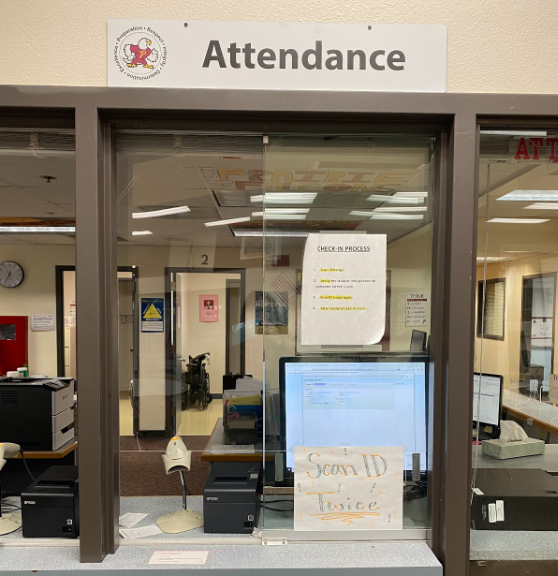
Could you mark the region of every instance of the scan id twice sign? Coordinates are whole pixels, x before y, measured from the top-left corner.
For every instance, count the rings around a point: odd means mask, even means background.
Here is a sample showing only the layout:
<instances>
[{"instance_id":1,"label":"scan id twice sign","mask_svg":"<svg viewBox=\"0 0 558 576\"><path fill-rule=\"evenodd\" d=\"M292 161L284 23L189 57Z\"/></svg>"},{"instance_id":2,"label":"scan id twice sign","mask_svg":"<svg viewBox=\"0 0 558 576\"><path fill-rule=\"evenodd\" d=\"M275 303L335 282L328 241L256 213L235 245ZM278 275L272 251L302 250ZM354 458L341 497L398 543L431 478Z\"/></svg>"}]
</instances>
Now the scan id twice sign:
<instances>
[{"instance_id":1,"label":"scan id twice sign","mask_svg":"<svg viewBox=\"0 0 558 576\"><path fill-rule=\"evenodd\" d=\"M441 25L308 24L302 23L178 21L172 20L130 20L117 19L108 21L108 86L179 88L352 91L420 92L444 92L446 88L446 27Z\"/></svg>"}]
</instances>

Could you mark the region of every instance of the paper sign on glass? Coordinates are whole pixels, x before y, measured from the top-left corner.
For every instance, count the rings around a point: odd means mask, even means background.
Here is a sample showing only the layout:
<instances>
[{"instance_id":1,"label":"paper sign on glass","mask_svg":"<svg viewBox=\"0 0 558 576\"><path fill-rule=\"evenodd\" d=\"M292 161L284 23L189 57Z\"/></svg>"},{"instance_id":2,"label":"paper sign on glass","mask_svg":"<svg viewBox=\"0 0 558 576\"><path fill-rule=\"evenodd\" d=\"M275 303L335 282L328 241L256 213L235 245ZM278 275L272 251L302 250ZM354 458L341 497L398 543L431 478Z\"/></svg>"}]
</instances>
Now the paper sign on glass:
<instances>
[{"instance_id":1,"label":"paper sign on glass","mask_svg":"<svg viewBox=\"0 0 558 576\"><path fill-rule=\"evenodd\" d=\"M294 530L348 530L401 529L403 517L403 466L404 454L403 447L295 447Z\"/></svg>"},{"instance_id":2,"label":"paper sign on glass","mask_svg":"<svg viewBox=\"0 0 558 576\"><path fill-rule=\"evenodd\" d=\"M302 286L301 321L301 345L365 345L376 344L382 339L385 330L387 237L383 234L376 235L352 234L309 234L304 251Z\"/></svg>"}]
</instances>

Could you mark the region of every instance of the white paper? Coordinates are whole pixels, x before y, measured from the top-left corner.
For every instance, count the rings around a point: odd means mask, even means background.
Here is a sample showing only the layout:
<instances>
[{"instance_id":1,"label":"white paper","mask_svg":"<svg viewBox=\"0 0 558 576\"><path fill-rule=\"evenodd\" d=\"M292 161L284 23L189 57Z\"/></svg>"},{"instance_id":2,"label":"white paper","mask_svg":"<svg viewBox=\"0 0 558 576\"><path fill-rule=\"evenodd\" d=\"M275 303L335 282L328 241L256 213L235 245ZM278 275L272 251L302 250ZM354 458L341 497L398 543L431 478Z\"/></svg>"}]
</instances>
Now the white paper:
<instances>
[{"instance_id":1,"label":"white paper","mask_svg":"<svg viewBox=\"0 0 558 576\"><path fill-rule=\"evenodd\" d=\"M403 468L404 452L403 447L295 447L294 530L352 530L401 529L403 517Z\"/></svg>"},{"instance_id":2,"label":"white paper","mask_svg":"<svg viewBox=\"0 0 558 576\"><path fill-rule=\"evenodd\" d=\"M420 292L422 293L407 293L406 298L406 327L423 327L427 325L428 321L428 293Z\"/></svg>"},{"instance_id":3,"label":"white paper","mask_svg":"<svg viewBox=\"0 0 558 576\"><path fill-rule=\"evenodd\" d=\"M206 563L208 555L208 551L154 551L148 564L184 565L203 565Z\"/></svg>"},{"instance_id":4,"label":"white paper","mask_svg":"<svg viewBox=\"0 0 558 576\"><path fill-rule=\"evenodd\" d=\"M303 264L301 318L301 345L368 345L377 343L382 339L385 330L386 284L386 258L387 244L386 235L356 234L309 234L305 247Z\"/></svg>"},{"instance_id":5,"label":"white paper","mask_svg":"<svg viewBox=\"0 0 558 576\"><path fill-rule=\"evenodd\" d=\"M31 330L34 332L46 332L55 330L55 318L53 314L32 314Z\"/></svg>"},{"instance_id":6,"label":"white paper","mask_svg":"<svg viewBox=\"0 0 558 576\"><path fill-rule=\"evenodd\" d=\"M322 23L249 22L135 19L109 19L107 35L107 85L143 88L159 87L197 89L268 89L275 87L287 90L304 90L412 92L444 92L446 88L446 27L442 25L402 25ZM203 255L213 256L199 248L201 259L194 257L194 266L204 265ZM137 54L133 61L129 56L131 46ZM352 53L363 53L352 62ZM248 46L252 53L240 53Z\"/></svg>"},{"instance_id":7,"label":"white paper","mask_svg":"<svg viewBox=\"0 0 558 576\"><path fill-rule=\"evenodd\" d=\"M489 503L488 506L488 515L489 523L495 523L497 522L497 518L496 505L495 503Z\"/></svg>"},{"instance_id":8,"label":"white paper","mask_svg":"<svg viewBox=\"0 0 558 576\"><path fill-rule=\"evenodd\" d=\"M163 534L156 524L138 528L124 529L120 529L120 534L123 538L128 539L135 539L154 535Z\"/></svg>"},{"instance_id":9,"label":"white paper","mask_svg":"<svg viewBox=\"0 0 558 576\"><path fill-rule=\"evenodd\" d=\"M496 503L496 520L497 522L501 522L505 521L504 508L504 501L502 500L497 500Z\"/></svg>"},{"instance_id":10,"label":"white paper","mask_svg":"<svg viewBox=\"0 0 558 576\"><path fill-rule=\"evenodd\" d=\"M475 494L481 496L485 494L480 490L481 489L474 487L476 488L473 488L474 495Z\"/></svg>"},{"instance_id":11,"label":"white paper","mask_svg":"<svg viewBox=\"0 0 558 576\"><path fill-rule=\"evenodd\" d=\"M148 514L142 513L127 513L119 517L119 525L125 528L130 528L138 523L148 516Z\"/></svg>"}]
</instances>

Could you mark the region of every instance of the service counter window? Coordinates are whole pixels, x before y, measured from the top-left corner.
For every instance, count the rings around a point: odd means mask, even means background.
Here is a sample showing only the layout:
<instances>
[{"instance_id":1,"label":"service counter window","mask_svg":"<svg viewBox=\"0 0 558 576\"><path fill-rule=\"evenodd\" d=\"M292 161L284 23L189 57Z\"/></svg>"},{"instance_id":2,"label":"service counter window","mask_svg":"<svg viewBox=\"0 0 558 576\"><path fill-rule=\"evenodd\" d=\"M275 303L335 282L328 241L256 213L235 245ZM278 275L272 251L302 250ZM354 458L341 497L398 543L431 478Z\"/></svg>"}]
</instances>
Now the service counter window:
<instances>
[{"instance_id":1,"label":"service counter window","mask_svg":"<svg viewBox=\"0 0 558 576\"><path fill-rule=\"evenodd\" d=\"M500 131L481 131L480 178L478 196L478 251L477 258L478 306L479 310L475 351L472 514L471 558L475 560L558 560L558 554L553 543L556 536L558 513L558 453L555 449L558 439L558 393L555 374L556 298L558 207L558 177L554 155L555 131ZM508 570L503 562L501 574Z\"/></svg>"},{"instance_id":2,"label":"service counter window","mask_svg":"<svg viewBox=\"0 0 558 576\"><path fill-rule=\"evenodd\" d=\"M74 539L79 535L77 496L77 388L75 384L75 369L68 373L63 370L63 349L60 338L66 330L75 330L75 314L72 320L61 316L57 268L75 265L75 188L75 146L74 131L69 129L42 129L39 122L36 129L0 129L0 491L0 546L4 543L33 546L37 538ZM52 486L64 482L65 497L70 501L64 523L50 504L57 498ZM75 276L67 284L67 292L75 294ZM67 343L75 355L75 338ZM51 508L51 513L41 513L38 507Z\"/></svg>"},{"instance_id":3,"label":"service counter window","mask_svg":"<svg viewBox=\"0 0 558 576\"><path fill-rule=\"evenodd\" d=\"M265 150L265 194L258 198L255 210L264 231L265 282L262 305L256 309L256 324L262 326L265 361L265 406L263 414L245 405L242 416L247 428L253 420L259 441L264 443L263 482L263 529L273 537L304 540L398 538L425 539L428 519L429 434L427 419L430 388L436 368L430 358L432 294L432 259L437 195L433 182L435 162L433 137L301 136L271 136ZM259 226L251 221L245 233L255 233Z\"/></svg>"},{"instance_id":4,"label":"service counter window","mask_svg":"<svg viewBox=\"0 0 558 576\"><path fill-rule=\"evenodd\" d=\"M124 131L117 133L119 344L121 539L141 541L143 535L152 540L204 538L216 533L240 535L248 540L258 527L260 483L251 479L245 468L261 461L261 439L254 437L255 427L246 429L238 396L250 389L250 407L262 414L263 368L263 333L258 321L263 299L262 221L252 214L262 208L252 199L263 194L263 136L203 135L181 132L148 132ZM232 514L221 494L245 495L242 514ZM243 233L255 221L256 234ZM210 496L205 505L203 501L204 490Z\"/></svg>"}]
</instances>

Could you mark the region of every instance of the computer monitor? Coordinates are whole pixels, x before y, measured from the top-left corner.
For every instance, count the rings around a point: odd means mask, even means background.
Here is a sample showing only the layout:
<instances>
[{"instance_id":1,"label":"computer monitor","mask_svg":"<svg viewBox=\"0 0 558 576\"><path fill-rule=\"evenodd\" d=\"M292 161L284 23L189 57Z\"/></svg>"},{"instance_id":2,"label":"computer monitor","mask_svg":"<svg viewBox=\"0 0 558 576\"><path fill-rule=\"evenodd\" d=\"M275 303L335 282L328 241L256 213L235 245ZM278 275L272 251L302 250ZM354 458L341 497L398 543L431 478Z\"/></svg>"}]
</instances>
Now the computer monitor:
<instances>
[{"instance_id":1,"label":"computer monitor","mask_svg":"<svg viewBox=\"0 0 558 576\"><path fill-rule=\"evenodd\" d=\"M502 375L495 375L482 373L474 373L473 386L474 390L473 409L473 422L483 428L492 427L494 432L491 436L498 437L499 435L500 422L502 409L503 379Z\"/></svg>"},{"instance_id":2,"label":"computer monitor","mask_svg":"<svg viewBox=\"0 0 558 576\"><path fill-rule=\"evenodd\" d=\"M281 426L281 442L285 457L285 467L287 474L294 470L294 446L404 446L404 470L413 470L413 453L420 453L420 469L425 472L427 463L427 363L423 355L406 355L391 357L359 357L351 358L311 357L307 356L280 358Z\"/></svg>"},{"instance_id":3,"label":"computer monitor","mask_svg":"<svg viewBox=\"0 0 558 576\"><path fill-rule=\"evenodd\" d=\"M427 333L422 331L416 330L413 329L411 339L410 347L410 351L415 352L421 352L426 350Z\"/></svg>"}]
</instances>

